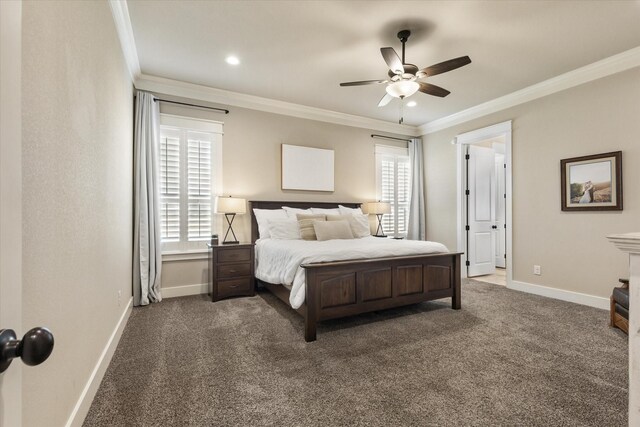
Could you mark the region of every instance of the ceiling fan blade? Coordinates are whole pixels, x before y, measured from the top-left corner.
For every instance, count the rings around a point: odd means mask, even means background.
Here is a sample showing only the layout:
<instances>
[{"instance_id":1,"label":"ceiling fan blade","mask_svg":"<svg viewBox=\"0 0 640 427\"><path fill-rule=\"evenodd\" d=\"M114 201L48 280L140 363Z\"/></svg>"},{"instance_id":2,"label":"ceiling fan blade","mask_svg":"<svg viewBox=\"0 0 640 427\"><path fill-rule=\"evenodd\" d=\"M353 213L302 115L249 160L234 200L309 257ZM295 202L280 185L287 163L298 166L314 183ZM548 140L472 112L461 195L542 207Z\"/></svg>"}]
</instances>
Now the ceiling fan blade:
<instances>
[{"instance_id":1,"label":"ceiling fan blade","mask_svg":"<svg viewBox=\"0 0 640 427\"><path fill-rule=\"evenodd\" d=\"M378 104L378 107L382 107L387 105L392 99L393 101L393 96L392 96L387 93L382 97L382 98Z\"/></svg>"},{"instance_id":2,"label":"ceiling fan blade","mask_svg":"<svg viewBox=\"0 0 640 427\"><path fill-rule=\"evenodd\" d=\"M350 82L340 83L340 86L356 86L374 84L380 84L385 83L388 81L386 80L367 80L365 81L358 81Z\"/></svg>"},{"instance_id":3,"label":"ceiling fan blade","mask_svg":"<svg viewBox=\"0 0 640 427\"><path fill-rule=\"evenodd\" d=\"M380 49L383 57L390 70L397 74L404 74L404 67L399 57L395 51L392 47L384 47Z\"/></svg>"},{"instance_id":4,"label":"ceiling fan blade","mask_svg":"<svg viewBox=\"0 0 640 427\"><path fill-rule=\"evenodd\" d=\"M441 97L445 97L451 93L449 91L438 86L434 85L428 83L418 82L420 86L419 90L420 92L435 96Z\"/></svg>"},{"instance_id":5,"label":"ceiling fan blade","mask_svg":"<svg viewBox=\"0 0 640 427\"><path fill-rule=\"evenodd\" d=\"M471 63L471 59L467 56L461 57L442 62L425 68L418 71L417 75L419 78L431 76L444 73L461 67Z\"/></svg>"}]
</instances>

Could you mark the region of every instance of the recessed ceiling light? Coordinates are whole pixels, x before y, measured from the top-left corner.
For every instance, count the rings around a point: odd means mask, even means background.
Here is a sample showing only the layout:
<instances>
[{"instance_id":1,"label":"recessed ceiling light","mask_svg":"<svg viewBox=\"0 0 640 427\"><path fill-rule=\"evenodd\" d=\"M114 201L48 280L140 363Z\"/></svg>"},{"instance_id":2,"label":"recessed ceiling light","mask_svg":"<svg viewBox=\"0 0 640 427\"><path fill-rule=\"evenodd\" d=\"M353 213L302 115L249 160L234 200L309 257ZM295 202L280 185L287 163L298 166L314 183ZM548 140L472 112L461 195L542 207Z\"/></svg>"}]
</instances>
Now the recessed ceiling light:
<instances>
[{"instance_id":1,"label":"recessed ceiling light","mask_svg":"<svg viewBox=\"0 0 640 427\"><path fill-rule=\"evenodd\" d=\"M418 104L414 101L409 101L406 105L409 107L413 107L417 105Z\"/></svg>"},{"instance_id":2,"label":"recessed ceiling light","mask_svg":"<svg viewBox=\"0 0 640 427\"><path fill-rule=\"evenodd\" d=\"M238 65L240 62L239 58L235 56L229 56L226 58L226 62L231 65Z\"/></svg>"}]
</instances>

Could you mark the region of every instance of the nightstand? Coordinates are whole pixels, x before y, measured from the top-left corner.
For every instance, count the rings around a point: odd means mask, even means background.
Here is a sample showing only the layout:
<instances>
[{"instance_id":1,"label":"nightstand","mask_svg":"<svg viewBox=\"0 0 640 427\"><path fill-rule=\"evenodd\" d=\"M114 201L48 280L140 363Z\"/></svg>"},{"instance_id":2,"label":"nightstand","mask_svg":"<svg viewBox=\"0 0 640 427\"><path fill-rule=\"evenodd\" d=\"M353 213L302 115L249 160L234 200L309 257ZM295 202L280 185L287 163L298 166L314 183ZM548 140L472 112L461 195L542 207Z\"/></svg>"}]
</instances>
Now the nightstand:
<instances>
[{"instance_id":1,"label":"nightstand","mask_svg":"<svg viewBox=\"0 0 640 427\"><path fill-rule=\"evenodd\" d=\"M214 245L207 244L210 251L209 262L209 275L211 295L214 302L225 298L240 296L252 296L255 294L254 273L254 245L251 243L239 243L241 244L226 245L222 244Z\"/></svg>"}]
</instances>

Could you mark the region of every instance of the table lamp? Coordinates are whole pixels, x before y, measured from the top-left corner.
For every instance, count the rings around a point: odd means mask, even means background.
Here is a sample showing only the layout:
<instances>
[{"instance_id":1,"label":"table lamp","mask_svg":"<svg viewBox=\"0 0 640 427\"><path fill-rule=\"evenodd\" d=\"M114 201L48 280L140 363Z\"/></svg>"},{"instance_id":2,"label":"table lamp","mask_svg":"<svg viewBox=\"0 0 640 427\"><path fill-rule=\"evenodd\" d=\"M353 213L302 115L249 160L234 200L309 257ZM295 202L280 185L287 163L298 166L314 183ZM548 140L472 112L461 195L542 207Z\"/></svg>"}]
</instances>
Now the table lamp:
<instances>
[{"instance_id":1,"label":"table lamp","mask_svg":"<svg viewBox=\"0 0 640 427\"><path fill-rule=\"evenodd\" d=\"M378 226L376 232L375 237L387 237L384 233L382 225L382 219L383 215L391 212L391 207L389 203L385 202L377 201L379 202L370 202L367 206L367 210L369 214L376 214L378 221Z\"/></svg>"},{"instance_id":2,"label":"table lamp","mask_svg":"<svg viewBox=\"0 0 640 427\"><path fill-rule=\"evenodd\" d=\"M246 213L246 200L242 198L234 198L230 197L218 197L217 201L216 212L219 213L223 213L228 224L228 228L222 243L225 244L238 244L239 242L232 228L232 223L236 214L242 214ZM227 240L230 231L233 237L233 240Z\"/></svg>"}]
</instances>

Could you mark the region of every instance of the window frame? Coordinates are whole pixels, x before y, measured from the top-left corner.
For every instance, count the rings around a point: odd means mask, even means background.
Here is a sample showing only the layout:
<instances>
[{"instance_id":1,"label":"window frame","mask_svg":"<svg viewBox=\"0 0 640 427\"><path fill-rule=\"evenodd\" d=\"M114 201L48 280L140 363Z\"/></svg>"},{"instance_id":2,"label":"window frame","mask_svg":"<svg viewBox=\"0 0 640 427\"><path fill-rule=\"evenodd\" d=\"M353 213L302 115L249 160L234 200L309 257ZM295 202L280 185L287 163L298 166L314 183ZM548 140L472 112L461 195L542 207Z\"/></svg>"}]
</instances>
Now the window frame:
<instances>
[{"instance_id":1,"label":"window frame","mask_svg":"<svg viewBox=\"0 0 640 427\"><path fill-rule=\"evenodd\" d=\"M162 255L192 254L207 250L204 244L209 237L190 240L188 236L188 209L190 201L188 190L188 133L193 132L211 134L212 139L211 152L211 198L210 202L211 210L211 227L212 233L218 233L221 224L215 212L215 199L222 194L222 149L223 123L215 121L160 113L160 132L158 144L159 153L163 135L166 130L180 134L179 159L179 170L180 182L179 186L180 226L179 240L174 242L161 241ZM160 193L160 201L164 201L164 196ZM158 180L162 178L159 173Z\"/></svg>"},{"instance_id":2,"label":"window frame","mask_svg":"<svg viewBox=\"0 0 640 427\"><path fill-rule=\"evenodd\" d=\"M376 199L382 201L391 203L391 213L384 216L392 215L393 230L384 229L384 232L387 236L395 238L406 238L407 234L408 220L408 211L410 207L411 199L411 177L412 171L408 148L382 145L376 143L375 148L376 191ZM394 192L393 200L383 200L382 187L382 162L385 157L392 157L394 162L393 183ZM398 162L407 163L409 173L407 185L406 203L400 203L398 195ZM406 205L405 230L403 233L399 232L399 222L397 213L400 208L405 208Z\"/></svg>"}]
</instances>

